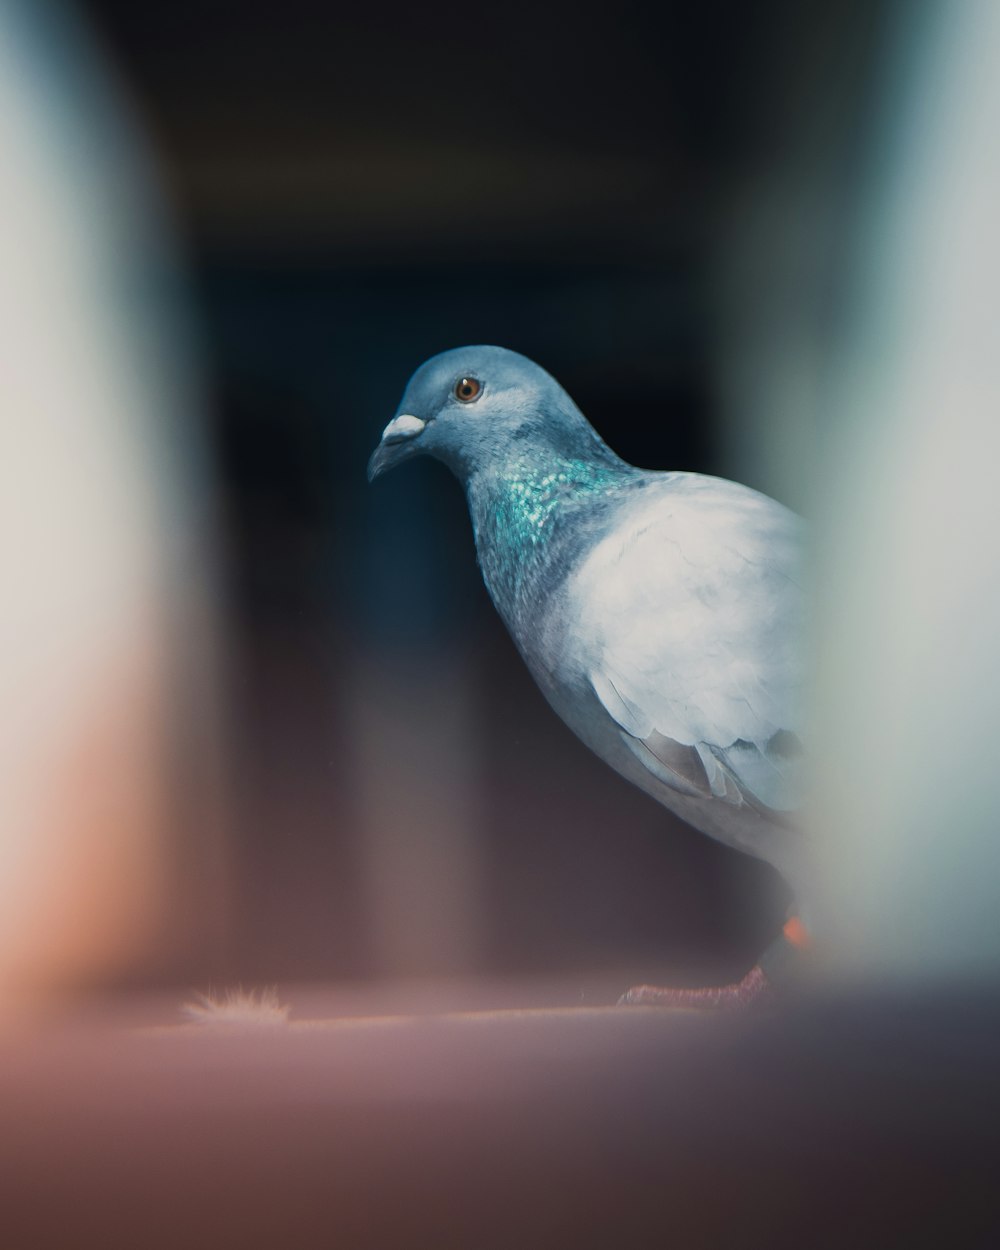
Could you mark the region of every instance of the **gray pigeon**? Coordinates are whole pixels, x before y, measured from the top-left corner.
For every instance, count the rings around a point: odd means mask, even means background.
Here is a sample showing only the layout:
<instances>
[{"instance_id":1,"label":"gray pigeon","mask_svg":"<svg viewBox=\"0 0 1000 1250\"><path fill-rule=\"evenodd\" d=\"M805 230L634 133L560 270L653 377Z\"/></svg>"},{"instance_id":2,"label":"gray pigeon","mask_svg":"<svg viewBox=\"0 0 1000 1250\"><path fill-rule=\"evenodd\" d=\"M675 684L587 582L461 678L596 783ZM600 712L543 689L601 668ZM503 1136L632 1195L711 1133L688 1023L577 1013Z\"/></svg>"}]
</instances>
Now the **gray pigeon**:
<instances>
[{"instance_id":1,"label":"gray pigeon","mask_svg":"<svg viewBox=\"0 0 1000 1250\"><path fill-rule=\"evenodd\" d=\"M771 862L796 888L802 835L794 826L802 765L800 738L801 639L805 606L800 573L801 523L791 511L754 490L722 479L685 472L653 472L630 466L609 449L560 385L533 361L501 347L471 346L438 354L417 369L368 466L369 479L414 456L428 454L449 466L465 488L484 583L529 669L554 710L599 757L694 827L726 844ZM768 974L758 965L738 984L705 991L634 987L625 1000L716 1006L744 1003L768 987ZM799 930L786 928L787 941L797 942Z\"/></svg>"}]
</instances>

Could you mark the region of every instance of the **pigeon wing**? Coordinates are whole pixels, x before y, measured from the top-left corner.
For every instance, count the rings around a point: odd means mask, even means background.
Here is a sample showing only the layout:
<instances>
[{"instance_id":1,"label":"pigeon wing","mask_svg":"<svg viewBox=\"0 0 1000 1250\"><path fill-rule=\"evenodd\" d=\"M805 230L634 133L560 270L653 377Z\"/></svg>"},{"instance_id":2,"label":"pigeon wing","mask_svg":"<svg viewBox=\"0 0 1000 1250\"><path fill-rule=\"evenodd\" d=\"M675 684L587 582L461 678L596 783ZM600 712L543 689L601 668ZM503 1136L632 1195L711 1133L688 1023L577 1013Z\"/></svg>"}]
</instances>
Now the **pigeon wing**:
<instances>
[{"instance_id":1,"label":"pigeon wing","mask_svg":"<svg viewBox=\"0 0 1000 1250\"><path fill-rule=\"evenodd\" d=\"M801 523L790 511L754 491L718 479L679 474L651 476L649 485L625 509L578 570L572 590L586 677L631 751L652 774L677 791L782 813L797 807L802 755L798 747L804 602L799 574Z\"/></svg>"}]
</instances>

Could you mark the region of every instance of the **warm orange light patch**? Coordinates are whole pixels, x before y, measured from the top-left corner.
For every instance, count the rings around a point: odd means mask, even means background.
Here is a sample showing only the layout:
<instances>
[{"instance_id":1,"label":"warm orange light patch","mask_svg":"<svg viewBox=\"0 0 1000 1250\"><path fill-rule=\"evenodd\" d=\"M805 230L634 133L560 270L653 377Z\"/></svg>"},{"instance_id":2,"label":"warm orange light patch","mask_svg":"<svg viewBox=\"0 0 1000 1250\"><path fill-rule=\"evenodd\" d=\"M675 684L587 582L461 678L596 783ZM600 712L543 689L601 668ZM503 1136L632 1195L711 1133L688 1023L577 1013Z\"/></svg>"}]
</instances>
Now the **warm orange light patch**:
<instances>
[{"instance_id":1,"label":"warm orange light patch","mask_svg":"<svg viewBox=\"0 0 1000 1250\"><path fill-rule=\"evenodd\" d=\"M55 707L44 741L19 744L36 755L40 784L30 792L23 825L7 834L2 850L8 874L0 885L0 998L11 995L31 1000L130 963L157 925L163 885L164 763L164 663L152 623L143 620L132 636L99 666L101 702L82 708Z\"/></svg>"},{"instance_id":2,"label":"warm orange light patch","mask_svg":"<svg viewBox=\"0 0 1000 1250\"><path fill-rule=\"evenodd\" d=\"M799 949L809 949L812 944L812 938L805 926L798 916L792 916L783 927L783 935L790 944Z\"/></svg>"}]
</instances>

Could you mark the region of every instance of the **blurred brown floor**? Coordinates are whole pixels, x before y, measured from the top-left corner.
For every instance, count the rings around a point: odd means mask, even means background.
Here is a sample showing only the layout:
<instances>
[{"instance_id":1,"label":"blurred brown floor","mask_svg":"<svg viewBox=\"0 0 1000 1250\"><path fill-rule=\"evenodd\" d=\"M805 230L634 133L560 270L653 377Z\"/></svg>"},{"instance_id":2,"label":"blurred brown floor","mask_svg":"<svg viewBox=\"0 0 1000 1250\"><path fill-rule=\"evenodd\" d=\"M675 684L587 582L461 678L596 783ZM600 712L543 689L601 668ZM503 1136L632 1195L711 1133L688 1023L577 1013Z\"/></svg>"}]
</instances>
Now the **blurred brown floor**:
<instances>
[{"instance_id":1,"label":"blurred brown floor","mask_svg":"<svg viewBox=\"0 0 1000 1250\"><path fill-rule=\"evenodd\" d=\"M133 1028L127 1011L6 1040L0 1055L0 1210L3 1247L330 1247L719 1246L997 1245L1000 1237L996 1182L999 1154L996 995L968 994L822 998L747 1017L711 1017L598 1007L306 1020L286 1026L238 1033L196 1027ZM176 1018L176 1003L132 1015L145 1023ZM315 991L308 1005L337 1009L337 995ZM345 997L347 1012L365 1006Z\"/></svg>"}]
</instances>

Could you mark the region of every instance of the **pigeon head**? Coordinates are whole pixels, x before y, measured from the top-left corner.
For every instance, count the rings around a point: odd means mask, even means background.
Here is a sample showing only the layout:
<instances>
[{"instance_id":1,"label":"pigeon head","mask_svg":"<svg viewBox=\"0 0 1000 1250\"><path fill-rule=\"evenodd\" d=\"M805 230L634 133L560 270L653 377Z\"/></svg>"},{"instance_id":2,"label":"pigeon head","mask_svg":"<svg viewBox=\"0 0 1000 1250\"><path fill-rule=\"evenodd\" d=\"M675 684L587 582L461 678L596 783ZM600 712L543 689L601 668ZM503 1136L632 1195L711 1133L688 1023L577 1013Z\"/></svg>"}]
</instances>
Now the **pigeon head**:
<instances>
[{"instance_id":1,"label":"pigeon head","mask_svg":"<svg viewBox=\"0 0 1000 1250\"><path fill-rule=\"evenodd\" d=\"M479 471L499 468L511 455L530 450L533 454L584 457L611 455L565 391L550 375L528 358L496 346L473 346L446 351L426 361L411 377L394 418L386 427L368 466L369 481L398 464L417 455L429 455L445 463L464 482Z\"/></svg>"}]
</instances>

